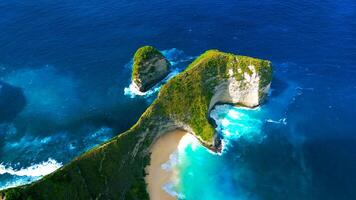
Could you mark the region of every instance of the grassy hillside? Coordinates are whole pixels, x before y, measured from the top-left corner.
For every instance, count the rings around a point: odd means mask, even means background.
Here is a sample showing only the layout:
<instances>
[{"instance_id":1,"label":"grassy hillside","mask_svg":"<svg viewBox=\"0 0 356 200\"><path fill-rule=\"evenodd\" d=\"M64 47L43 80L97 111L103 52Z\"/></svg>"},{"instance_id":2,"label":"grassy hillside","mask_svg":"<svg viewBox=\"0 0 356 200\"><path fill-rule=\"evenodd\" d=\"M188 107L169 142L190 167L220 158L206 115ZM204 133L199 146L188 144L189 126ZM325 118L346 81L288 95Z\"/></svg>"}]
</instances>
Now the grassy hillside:
<instances>
[{"instance_id":1,"label":"grassy hillside","mask_svg":"<svg viewBox=\"0 0 356 200\"><path fill-rule=\"evenodd\" d=\"M216 86L229 78L229 71L241 71L252 74L247 65L254 65L258 72L263 78L259 81L262 88L271 82L272 70L269 61L225 53L213 49L203 54L187 67L187 69L169 81L163 86L156 99L132 128L105 143L95 147L53 173L34 183L1 191L0 193L6 196L6 200L29 199L44 200L57 199L113 199L140 200L149 199L144 180L145 173L144 169L149 163L150 156L149 149L158 134L162 134L170 129L179 128L189 128L200 140L207 147L214 148L213 141L215 131L213 125L209 123L208 112L210 100L216 91ZM238 81L245 78L238 73L233 74Z\"/></svg>"}]
</instances>

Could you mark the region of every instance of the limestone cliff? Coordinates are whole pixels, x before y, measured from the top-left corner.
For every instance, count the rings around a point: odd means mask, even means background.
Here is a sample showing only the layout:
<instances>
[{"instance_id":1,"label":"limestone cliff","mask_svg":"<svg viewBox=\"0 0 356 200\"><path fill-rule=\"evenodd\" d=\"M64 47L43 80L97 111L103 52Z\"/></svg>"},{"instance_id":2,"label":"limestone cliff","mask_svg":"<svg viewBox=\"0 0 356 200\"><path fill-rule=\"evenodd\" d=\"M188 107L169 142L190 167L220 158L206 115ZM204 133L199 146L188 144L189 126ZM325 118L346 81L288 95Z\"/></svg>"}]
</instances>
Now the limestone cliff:
<instances>
[{"instance_id":1,"label":"limestone cliff","mask_svg":"<svg viewBox=\"0 0 356 200\"><path fill-rule=\"evenodd\" d=\"M107 199L138 200L149 199L144 179L145 173L144 169L149 163L150 155L150 147L159 136L175 129L183 129L192 133L207 147L213 150L218 150L219 144L215 138L215 130L209 119L209 111L217 103L230 103L253 107L259 105L263 100L269 87L272 77L272 69L269 61L225 53L213 49L204 53L188 66L187 69L166 83L161 89L156 99L152 104L143 114L135 125L127 131L96 147L81 155L65 166L53 173L34 183L0 192L7 200L18 199Z\"/></svg>"},{"instance_id":2,"label":"limestone cliff","mask_svg":"<svg viewBox=\"0 0 356 200\"><path fill-rule=\"evenodd\" d=\"M139 91L144 92L146 91L165 77L166 77L169 72L170 63L158 50L151 46L146 46L139 48L136 52L134 56L133 63L132 77L132 81L134 85Z\"/></svg>"}]
</instances>

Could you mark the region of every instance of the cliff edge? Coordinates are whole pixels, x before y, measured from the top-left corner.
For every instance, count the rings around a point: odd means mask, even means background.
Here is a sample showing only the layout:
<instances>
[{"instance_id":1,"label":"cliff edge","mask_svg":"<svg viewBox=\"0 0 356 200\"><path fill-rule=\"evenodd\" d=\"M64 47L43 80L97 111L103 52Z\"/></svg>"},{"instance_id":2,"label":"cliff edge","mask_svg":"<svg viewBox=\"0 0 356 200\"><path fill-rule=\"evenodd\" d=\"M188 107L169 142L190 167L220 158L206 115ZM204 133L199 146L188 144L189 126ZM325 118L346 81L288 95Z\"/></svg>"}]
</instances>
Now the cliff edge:
<instances>
[{"instance_id":1,"label":"cliff edge","mask_svg":"<svg viewBox=\"0 0 356 200\"><path fill-rule=\"evenodd\" d=\"M100 145L96 146L53 173L46 176L40 180L30 184L0 191L0 197L7 200L21 199L104 199L140 200L149 199L146 189L146 184L144 180L145 168L150 162L150 149L152 145L161 135L173 130L182 129L193 134L208 148L218 152L220 145L219 140L215 136L215 130L209 119L209 113L216 103L228 103L250 107L258 106L264 100L272 79L272 67L269 61L243 56L220 52L216 50L209 50L200 56L188 66L186 70L170 80L162 87L156 99L143 114L135 125L125 132Z\"/></svg>"}]
</instances>

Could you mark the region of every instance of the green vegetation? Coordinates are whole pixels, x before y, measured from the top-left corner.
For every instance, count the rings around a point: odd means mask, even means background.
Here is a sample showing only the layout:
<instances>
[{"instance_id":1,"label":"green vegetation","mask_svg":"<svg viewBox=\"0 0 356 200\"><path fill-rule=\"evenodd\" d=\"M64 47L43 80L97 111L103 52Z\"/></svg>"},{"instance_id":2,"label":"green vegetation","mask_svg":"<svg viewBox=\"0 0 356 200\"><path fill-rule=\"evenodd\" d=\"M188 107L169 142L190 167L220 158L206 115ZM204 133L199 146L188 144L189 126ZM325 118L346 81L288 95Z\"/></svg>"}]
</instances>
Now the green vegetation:
<instances>
[{"instance_id":1,"label":"green vegetation","mask_svg":"<svg viewBox=\"0 0 356 200\"><path fill-rule=\"evenodd\" d=\"M155 57L164 57L161 52L158 51L158 50L151 46L144 46L140 48L136 51L136 52L133 59L132 76L132 80L134 80L138 78L139 72L143 69L139 68L142 66L142 63L146 62L152 58Z\"/></svg>"},{"instance_id":2,"label":"green vegetation","mask_svg":"<svg viewBox=\"0 0 356 200\"><path fill-rule=\"evenodd\" d=\"M247 67L250 65L254 65L257 72L260 73L262 78L260 84L260 89L266 86L271 82L272 74L272 69L269 61L262 60L244 56L237 56L232 54L220 52L216 50L209 50L200 56L192 63L188 67L184 72L178 75L164 86L162 88L157 100L157 104L159 104L162 110L161 115L169 116L175 120L189 125L200 140L207 146L212 146L215 130L208 120L209 114L208 112L210 101L215 92L215 86L229 78L229 70L233 70L233 75L236 80L244 80L243 72L246 72L251 75L252 71ZM242 73L237 73L240 68Z\"/></svg>"},{"instance_id":3,"label":"green vegetation","mask_svg":"<svg viewBox=\"0 0 356 200\"><path fill-rule=\"evenodd\" d=\"M216 91L216 86L230 78L229 71L234 70L233 76L237 81L245 78L238 72L238 68L243 72L252 73L248 66L254 65L257 73L262 77L259 84L261 88L269 84L272 76L272 69L268 61L225 53L213 49L203 54L187 67L187 69L166 83L159 93L157 98L143 114L138 121L131 129L92 149L77 158L62 168L38 181L31 184L1 191L0 194L6 194L6 200L28 199L45 200L56 199L111 199L144 200L149 198L146 189L146 184L144 180L145 173L144 169L150 163L150 156L149 149L158 133L165 133L167 125L182 129L182 123L185 127L189 127L202 143L208 147L213 148L214 128L209 122L209 105L212 97ZM149 47L143 47L142 51L137 51L138 57L146 58L152 55L153 50ZM136 60L136 54L133 62L141 62L141 60Z\"/></svg>"}]
</instances>

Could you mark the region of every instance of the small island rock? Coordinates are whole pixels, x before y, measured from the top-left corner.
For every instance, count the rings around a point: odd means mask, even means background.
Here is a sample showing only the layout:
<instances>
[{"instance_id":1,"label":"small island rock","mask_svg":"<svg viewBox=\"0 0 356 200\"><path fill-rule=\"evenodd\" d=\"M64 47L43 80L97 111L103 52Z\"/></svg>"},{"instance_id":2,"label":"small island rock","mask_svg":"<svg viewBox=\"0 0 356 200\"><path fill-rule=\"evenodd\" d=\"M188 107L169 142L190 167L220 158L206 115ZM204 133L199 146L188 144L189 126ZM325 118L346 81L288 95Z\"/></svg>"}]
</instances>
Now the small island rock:
<instances>
[{"instance_id":1,"label":"small island rock","mask_svg":"<svg viewBox=\"0 0 356 200\"><path fill-rule=\"evenodd\" d=\"M168 75L169 71L170 64L168 60L163 56L164 55L152 46L145 46L140 48L136 52L134 56L133 65L132 77L132 81L135 86L139 91L144 92L151 88L154 85L160 81Z\"/></svg>"}]
</instances>

